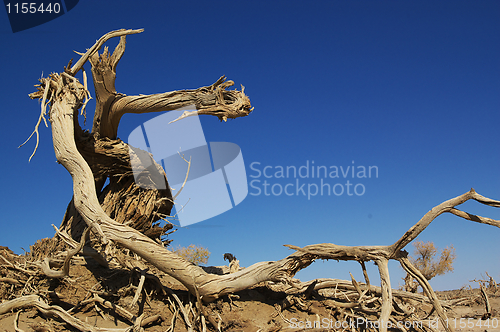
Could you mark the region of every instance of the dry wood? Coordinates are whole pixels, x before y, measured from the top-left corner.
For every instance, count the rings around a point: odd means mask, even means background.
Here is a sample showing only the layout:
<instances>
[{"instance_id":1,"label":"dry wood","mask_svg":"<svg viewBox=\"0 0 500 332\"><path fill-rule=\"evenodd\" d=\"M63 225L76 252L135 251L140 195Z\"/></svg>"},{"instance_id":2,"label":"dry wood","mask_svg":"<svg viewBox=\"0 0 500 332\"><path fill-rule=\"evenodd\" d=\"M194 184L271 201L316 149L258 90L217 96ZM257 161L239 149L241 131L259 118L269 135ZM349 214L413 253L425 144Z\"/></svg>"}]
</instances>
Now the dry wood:
<instances>
[{"instance_id":1,"label":"dry wood","mask_svg":"<svg viewBox=\"0 0 500 332\"><path fill-rule=\"evenodd\" d=\"M171 289L165 288L166 292L171 296L172 296L177 304L178 310L182 313L188 332L192 332L193 330L193 326L189 318L189 315L184 306L177 295L170 290ZM177 308L176 311L177 313ZM173 327L173 322L172 325Z\"/></svg>"},{"instance_id":2,"label":"dry wood","mask_svg":"<svg viewBox=\"0 0 500 332\"><path fill-rule=\"evenodd\" d=\"M481 282L480 281L480 286L481 296L483 299L485 306L485 313L482 317L483 320L487 320L487 319L491 318L491 307L488 296L486 292L485 288Z\"/></svg>"},{"instance_id":3,"label":"dry wood","mask_svg":"<svg viewBox=\"0 0 500 332\"><path fill-rule=\"evenodd\" d=\"M111 302L104 299L95 293L93 296L93 301L94 301L100 304L106 308L109 309L113 311L122 317L128 320L129 322L134 323L137 318L136 316L120 306L116 305Z\"/></svg>"},{"instance_id":4,"label":"dry wood","mask_svg":"<svg viewBox=\"0 0 500 332\"><path fill-rule=\"evenodd\" d=\"M268 282L266 286L275 291L281 291L290 294L302 293L308 288L311 283L316 282L314 290L328 289L347 290L355 291L357 289L349 281L338 279L326 279L322 278L307 282L294 283L293 286L289 284L278 284L274 285ZM397 290L391 290L394 297L402 298L427 303L431 303L427 297L420 294ZM368 289L376 295L381 296L382 292L381 287L372 285L370 286L359 282L358 285L363 292L367 291Z\"/></svg>"},{"instance_id":5,"label":"dry wood","mask_svg":"<svg viewBox=\"0 0 500 332\"><path fill-rule=\"evenodd\" d=\"M0 304L0 315L11 311L33 307L37 308L41 312L46 315L59 317L68 324L81 331L96 332L102 332L109 331L113 332L128 331L131 329L113 328L102 328L94 327L74 317L65 310L58 306L51 306L47 304L37 295L28 295ZM143 319L139 320L122 308L113 305L99 297L93 299L94 300L115 311L126 318L130 320L134 319L133 325L144 326L153 322L159 319L158 315L151 316L147 319Z\"/></svg>"},{"instance_id":6,"label":"dry wood","mask_svg":"<svg viewBox=\"0 0 500 332\"><path fill-rule=\"evenodd\" d=\"M51 269L51 265L54 265L54 261L49 258L45 258L41 265L43 273L47 276L51 278L61 278L69 275L69 267L71 258L82 250L85 243L87 239L87 236L89 229L88 227L84 232L79 245L72 250L68 252L68 253L63 263L63 271L55 271Z\"/></svg>"},{"instance_id":7,"label":"dry wood","mask_svg":"<svg viewBox=\"0 0 500 332\"><path fill-rule=\"evenodd\" d=\"M417 280L427 296L431 301L433 305L434 309L437 313L445 330L449 332L454 332L454 328L451 324L447 324L448 319L446 314L443 309L439 300L433 290L428 281L417 268L414 267L409 260L405 257L401 257L398 259L405 271Z\"/></svg>"},{"instance_id":8,"label":"dry wood","mask_svg":"<svg viewBox=\"0 0 500 332\"><path fill-rule=\"evenodd\" d=\"M93 258L99 264L104 267L108 267L109 265L107 261L93 248L88 246L84 246L81 250L81 254L84 256L88 256ZM56 226L52 224L53 227L56 231L56 235L60 237L63 241L69 245L74 248L76 248L81 244L74 240L65 232L61 232ZM63 253L67 258L70 253L66 252L67 253Z\"/></svg>"},{"instance_id":9,"label":"dry wood","mask_svg":"<svg viewBox=\"0 0 500 332\"><path fill-rule=\"evenodd\" d=\"M498 287L497 284L497 283L494 279L494 278L489 275L488 272L485 272L485 273L489 279L488 284L489 284L488 287L490 289L494 291L492 292L496 292Z\"/></svg>"},{"instance_id":10,"label":"dry wood","mask_svg":"<svg viewBox=\"0 0 500 332\"><path fill-rule=\"evenodd\" d=\"M129 329L109 328L102 328L94 327L74 317L58 306L50 306L38 299L33 305L41 312L46 315L59 317L64 321L75 328L81 331L96 332L103 332L108 331L112 332L114 331L119 332L124 331L129 331Z\"/></svg>"},{"instance_id":11,"label":"dry wood","mask_svg":"<svg viewBox=\"0 0 500 332\"><path fill-rule=\"evenodd\" d=\"M487 198L475 192L472 188L469 192L444 202L429 211L395 243L391 247L392 255L394 255L401 250L412 241L437 217L443 213L448 212L456 215L465 219L498 227L500 228L500 221L495 220L488 218L479 217L456 209L455 207L471 199L475 200L480 203L494 207L500 207L500 202L498 201Z\"/></svg>"},{"instance_id":12,"label":"dry wood","mask_svg":"<svg viewBox=\"0 0 500 332\"><path fill-rule=\"evenodd\" d=\"M38 134L38 125L44 117L46 105L50 103L50 119L56 160L73 176L73 198L68 207L60 232L70 237L64 241L71 243L80 237L80 245L67 253L63 270L55 274L44 266L50 277L60 277L68 272L70 258L84 247L85 236L81 236L85 226L90 228L109 254L114 244L131 251L183 284L198 300L198 309L201 322L207 317L215 328L221 325L204 312L203 304L263 282L276 282L296 290L305 288L304 284L295 283L292 279L296 273L318 259L353 260L361 263L366 285L352 279L348 286L339 282L318 280L311 288L317 290L328 286L352 290L362 311L371 312L362 305L365 294L380 297L382 306L377 310L382 332L387 330L386 324L395 319L391 315L395 309L393 305L394 297L423 300L421 295L392 290L388 268L388 260L398 260L404 268L418 280L441 319L447 319L442 306L428 283L409 262L403 249L421 233L436 217L447 212L468 220L499 227L500 221L474 215L458 210L457 206L471 199L493 207L500 207L500 202L481 196L473 190L444 202L430 210L394 244L385 246L343 246L326 243L300 247L287 245L294 253L278 261L257 263L244 269L239 268L236 260L231 262L230 274L218 275L212 274L176 255L145 234L164 216L169 214L173 201L164 170L152 160L155 169L151 171L158 173L150 189L143 190L134 182L131 166L139 152L116 138L120 118L127 113L163 112L194 106L196 111L184 113L177 121L189 116L204 114L216 116L221 120L245 116L253 110L243 90L228 90L234 83L223 76L212 85L192 90L182 90L150 95L127 96L115 90L116 68L125 50L126 36L143 31L122 29L104 35L70 68L60 74L52 74L47 78L42 78L37 91L29 96L42 99L42 112L34 133ZM85 75L83 85L74 77L88 60L91 64L96 97L93 127L91 133L84 133L78 122L78 115L87 103L89 94ZM38 298L24 297L20 304L35 306L41 311L54 314L78 329L94 331L58 307L47 305ZM364 262L373 261L378 265L381 281L381 287L370 285ZM190 321L189 312L175 295L174 298L189 330L193 330L194 321ZM120 42L111 55L105 46L103 53L97 51L112 37L120 37ZM136 303L146 276L144 272L132 304ZM134 320L134 330L140 329L142 316ZM158 189L158 180L164 184L163 191ZM297 305L304 306L301 300L295 299ZM111 183L103 189L106 178Z\"/></svg>"},{"instance_id":13,"label":"dry wood","mask_svg":"<svg viewBox=\"0 0 500 332\"><path fill-rule=\"evenodd\" d=\"M375 261L378 267L380 275L381 282L382 296L382 305L379 319L380 323L380 332L386 332L387 330L388 323L390 320L390 315L392 311L392 288L390 282L389 272L388 267L388 259L382 258Z\"/></svg>"},{"instance_id":14,"label":"dry wood","mask_svg":"<svg viewBox=\"0 0 500 332\"><path fill-rule=\"evenodd\" d=\"M10 312L14 310L31 307L36 301L39 301L39 296L37 295L29 295L23 297L17 298L0 304L0 315Z\"/></svg>"},{"instance_id":15,"label":"dry wood","mask_svg":"<svg viewBox=\"0 0 500 332\"><path fill-rule=\"evenodd\" d=\"M132 30L121 29L119 30L113 31L106 34L102 37L84 54L82 56L78 61L67 73L73 76L78 73L79 70L83 68L83 66L91 56L95 54L104 44L108 40L115 37L123 37L127 35L133 34L140 33L144 31L144 29ZM120 44L117 48L118 52L116 53L115 60L113 62L115 66L123 54L124 50L124 45Z\"/></svg>"},{"instance_id":16,"label":"dry wood","mask_svg":"<svg viewBox=\"0 0 500 332\"><path fill-rule=\"evenodd\" d=\"M72 117L77 111L82 102L83 95L77 95L73 89L69 89L64 84L58 87L61 93L52 104L51 117L54 145L57 159L72 175L74 183L74 197L75 207L88 225L97 229L105 244L108 238L133 251L165 272L178 279L194 294L195 283L204 301L211 301L225 294L241 290L261 281L272 280L287 280L299 270L307 266L315 259L369 260L394 259L399 255L399 251L419 234L439 215L470 199L474 199L486 204L495 206L498 202L484 198L472 191L443 203L430 211L397 242L391 246L349 247L327 244L308 246L304 248L290 247L301 252L278 262L256 264L248 268L230 275L218 276L208 275L200 268L186 262L135 230L116 222L107 216L97 200L92 171L79 152L74 141L68 138L73 137L74 129ZM128 112L137 109L151 111L171 109L163 104L155 103L158 107L153 110L143 104L139 106L129 103L121 108ZM223 82L219 80L211 90L215 90ZM148 100L148 98L141 96L134 100ZM52 81L64 83L64 78ZM178 108L186 105L175 102ZM115 101L116 108L121 103ZM166 100L170 99L166 96L162 96ZM98 66L96 61L93 66Z\"/></svg>"},{"instance_id":17,"label":"dry wood","mask_svg":"<svg viewBox=\"0 0 500 332\"><path fill-rule=\"evenodd\" d=\"M147 270L146 269L142 269L141 271L140 269L140 277L139 284L137 288L134 296L132 301L129 306L131 308L133 308L136 304L139 299L139 297L143 290L144 283L146 278L146 274Z\"/></svg>"},{"instance_id":18,"label":"dry wood","mask_svg":"<svg viewBox=\"0 0 500 332\"><path fill-rule=\"evenodd\" d=\"M23 330L18 327L18 322L17 324L19 317L19 315L21 311L18 311L16 314L16 316L14 320L14 328L16 332L24 332L24 330Z\"/></svg>"},{"instance_id":19,"label":"dry wood","mask_svg":"<svg viewBox=\"0 0 500 332\"><path fill-rule=\"evenodd\" d=\"M11 278L4 277L0 277L0 282L4 282L16 285L20 285L22 284L19 280Z\"/></svg>"}]
</instances>

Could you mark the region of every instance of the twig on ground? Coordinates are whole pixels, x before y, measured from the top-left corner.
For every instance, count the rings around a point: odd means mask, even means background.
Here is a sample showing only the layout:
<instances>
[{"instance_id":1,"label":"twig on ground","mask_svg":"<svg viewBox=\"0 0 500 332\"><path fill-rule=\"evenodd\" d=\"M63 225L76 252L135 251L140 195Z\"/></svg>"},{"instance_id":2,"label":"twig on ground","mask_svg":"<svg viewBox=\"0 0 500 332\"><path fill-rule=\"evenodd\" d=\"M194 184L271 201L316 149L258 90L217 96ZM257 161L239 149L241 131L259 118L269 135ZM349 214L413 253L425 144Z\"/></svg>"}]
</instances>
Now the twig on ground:
<instances>
[{"instance_id":1,"label":"twig on ground","mask_svg":"<svg viewBox=\"0 0 500 332\"><path fill-rule=\"evenodd\" d=\"M129 306L129 308L133 308L137 302L141 293L142 293L145 280L146 276L147 269L141 269L140 272L140 277L139 284L137 288L133 299Z\"/></svg>"}]
</instances>

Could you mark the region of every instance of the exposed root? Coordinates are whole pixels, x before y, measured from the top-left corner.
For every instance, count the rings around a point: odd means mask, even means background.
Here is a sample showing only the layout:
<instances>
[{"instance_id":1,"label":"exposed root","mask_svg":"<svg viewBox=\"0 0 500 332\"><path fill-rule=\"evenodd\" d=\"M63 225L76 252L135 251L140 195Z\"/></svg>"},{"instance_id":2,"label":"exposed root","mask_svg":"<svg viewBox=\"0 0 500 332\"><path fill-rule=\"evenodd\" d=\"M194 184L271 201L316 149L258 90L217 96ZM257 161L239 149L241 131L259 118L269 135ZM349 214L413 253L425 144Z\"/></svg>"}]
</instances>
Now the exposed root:
<instances>
[{"instance_id":1,"label":"exposed root","mask_svg":"<svg viewBox=\"0 0 500 332\"><path fill-rule=\"evenodd\" d=\"M69 267L71 258L82 250L84 245L87 240L87 237L89 229L88 227L84 232L81 239L79 246L68 252L68 253L62 265L64 268L60 271L55 271L51 269L51 265L57 265L54 261L49 258L45 258L41 265L42 271L45 275L51 278L62 278L69 275Z\"/></svg>"},{"instance_id":2,"label":"exposed root","mask_svg":"<svg viewBox=\"0 0 500 332\"><path fill-rule=\"evenodd\" d=\"M131 308L133 308L136 304L139 298L139 297L143 290L144 282L145 282L147 269L144 269L140 270L140 279L139 284L137 288L133 299L129 306Z\"/></svg>"},{"instance_id":3,"label":"exposed root","mask_svg":"<svg viewBox=\"0 0 500 332\"><path fill-rule=\"evenodd\" d=\"M21 310L16 312L16 316L14 320L14 328L16 332L24 332L24 330L20 329L18 326L19 315L21 311Z\"/></svg>"}]
</instances>

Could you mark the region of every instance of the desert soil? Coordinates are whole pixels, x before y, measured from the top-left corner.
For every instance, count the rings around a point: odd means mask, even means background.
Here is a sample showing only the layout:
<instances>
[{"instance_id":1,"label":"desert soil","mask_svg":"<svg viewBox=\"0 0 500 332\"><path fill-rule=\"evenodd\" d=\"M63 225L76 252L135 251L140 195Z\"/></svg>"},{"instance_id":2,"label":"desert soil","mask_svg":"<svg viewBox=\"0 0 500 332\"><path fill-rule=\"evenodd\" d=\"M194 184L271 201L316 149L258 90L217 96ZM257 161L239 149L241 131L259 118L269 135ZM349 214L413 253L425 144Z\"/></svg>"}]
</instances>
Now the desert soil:
<instances>
[{"instance_id":1,"label":"desert soil","mask_svg":"<svg viewBox=\"0 0 500 332\"><path fill-rule=\"evenodd\" d=\"M57 305L67 310L92 297L94 293L134 313L144 312L146 317L159 314L160 319L144 327L146 332L167 331L171 325L175 323L175 331L188 331L187 327L179 312L175 313L171 301L174 302L169 294L163 295L156 284L146 279L145 289L147 296L143 293L134 307L129 307L139 281L139 273L127 270L112 270L102 268L90 260L86 265L71 265L70 276L62 279L50 279L34 276L31 281L23 280L24 287L23 294L32 294L37 291L53 305ZM272 291L262 284L206 305L205 310L218 320L222 319L224 331L340 331L344 330L335 328L335 309L323 307L319 299L313 299L308 302L313 314L300 310L296 306L283 310L282 315L278 314L276 307L282 303L287 294ZM438 292L439 297L449 303L462 299L461 302L453 304L447 314L456 331L500 331L500 290L489 289L488 294L492 309L492 316L487 327L487 321L481 320L486 310L478 289L463 289L454 291ZM107 329L126 328L132 324L98 304L90 303L75 310L74 316L91 325ZM21 311L18 320L19 331L78 331L57 318L45 317L37 309L29 308ZM149 273L159 276L163 286L175 292L183 303L196 305L196 301L189 294L183 286L174 279L150 267ZM15 313L7 313L0 316L0 331L15 331L14 327ZM3 302L13 297L14 285L0 281L0 298ZM20 278L18 274L0 263L0 277ZM436 316L432 315L421 323L435 327ZM438 332L444 330L439 322ZM314 329L314 322L318 324ZM19 294L19 288L15 292Z\"/></svg>"}]
</instances>

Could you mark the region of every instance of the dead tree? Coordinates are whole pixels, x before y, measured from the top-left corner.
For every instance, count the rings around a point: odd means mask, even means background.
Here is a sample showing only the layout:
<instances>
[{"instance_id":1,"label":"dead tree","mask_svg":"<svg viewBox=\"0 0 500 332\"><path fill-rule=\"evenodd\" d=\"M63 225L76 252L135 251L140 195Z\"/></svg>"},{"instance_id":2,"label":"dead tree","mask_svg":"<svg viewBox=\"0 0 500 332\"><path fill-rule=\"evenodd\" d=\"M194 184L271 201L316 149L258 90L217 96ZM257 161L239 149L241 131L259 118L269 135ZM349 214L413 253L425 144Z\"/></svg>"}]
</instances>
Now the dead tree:
<instances>
[{"instance_id":1,"label":"dead tree","mask_svg":"<svg viewBox=\"0 0 500 332\"><path fill-rule=\"evenodd\" d=\"M367 292L372 292L382 299L378 319L383 322L389 322L394 308L393 303L394 294L389 277L388 260L398 260L404 269L417 280L442 320L446 320L446 314L428 282L407 258L407 252L403 249L413 240L440 214L447 212L468 220L500 227L499 221L469 214L455 208L469 199L494 207L500 207L500 202L481 196L473 190L442 203L428 212L395 243L387 246L356 246L352 247L327 244L310 245L303 248L287 245L296 252L278 261L258 263L230 274L220 275L211 274L179 257L143 233L150 229L162 217L169 215L173 202L164 170L155 163L156 168L146 170L152 174L143 181L164 181L166 190L144 189L134 182L130 161L137 157L129 147L117 137L117 130L122 116L127 113L165 112L193 105L197 109L191 113L185 113L181 118L194 114L203 114L216 116L221 120L246 116L252 111L249 99L242 91L226 89L234 84L222 77L212 85L192 90L183 90L151 95L126 96L115 90L116 67L125 50L126 35L139 33L143 30L117 30L102 36L73 66L71 62L62 73L53 73L49 77L41 79L36 91L29 96L34 99L42 99L42 109L39 124L46 114L47 105L52 131L54 148L57 160L71 174L73 181L73 198L68 206L60 231L70 235L75 247L85 242L81 238L85 228L89 228L93 236L98 239L106 251L115 244L132 251L162 271L178 280L194 295L205 302L213 301L225 295L242 290L262 282L272 282L300 289L305 285L293 283L292 276L318 259L352 260L360 262L366 279L365 285L352 281L354 289L358 291L361 300ZM96 99L96 106L91 133L83 131L78 123L78 115L83 112L89 95L83 66L87 61L91 63ZM370 286L364 265L365 261L373 261L378 265L381 281L381 287ZM97 53L106 41L114 37L120 37L120 42L111 55L106 47L102 53ZM327 281L308 285L314 290L335 286ZM83 84L74 76L82 70ZM350 307L364 306L360 301ZM106 179L111 182L104 188ZM380 331L386 331L387 327L382 326ZM34 130L38 135L38 125Z\"/></svg>"}]
</instances>

